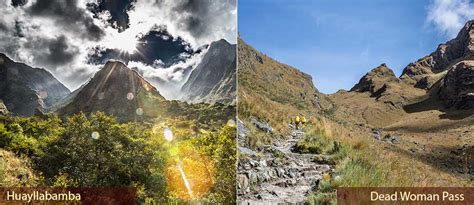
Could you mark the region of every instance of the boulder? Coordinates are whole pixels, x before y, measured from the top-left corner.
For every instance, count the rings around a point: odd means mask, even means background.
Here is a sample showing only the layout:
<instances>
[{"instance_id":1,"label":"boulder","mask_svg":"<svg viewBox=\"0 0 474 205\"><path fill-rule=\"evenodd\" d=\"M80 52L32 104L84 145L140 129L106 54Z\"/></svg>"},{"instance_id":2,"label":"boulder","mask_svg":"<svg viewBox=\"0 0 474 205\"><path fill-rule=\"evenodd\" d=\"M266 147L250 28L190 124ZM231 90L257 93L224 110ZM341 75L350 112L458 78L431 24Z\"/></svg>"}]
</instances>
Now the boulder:
<instances>
[{"instance_id":1,"label":"boulder","mask_svg":"<svg viewBox=\"0 0 474 205\"><path fill-rule=\"evenodd\" d=\"M241 147L248 147L248 142L247 137L249 133L249 131L243 122L239 119L237 119L237 130L238 134L237 137L238 141L238 145Z\"/></svg>"},{"instance_id":2,"label":"boulder","mask_svg":"<svg viewBox=\"0 0 474 205\"><path fill-rule=\"evenodd\" d=\"M259 129L265 132L269 133L273 133L274 130L273 129L269 124L268 122L261 121L254 117L251 117L250 119L252 124Z\"/></svg>"},{"instance_id":3,"label":"boulder","mask_svg":"<svg viewBox=\"0 0 474 205\"><path fill-rule=\"evenodd\" d=\"M249 180L246 174L239 174L238 177L238 185L239 191L243 191L246 192L249 188Z\"/></svg>"},{"instance_id":4,"label":"boulder","mask_svg":"<svg viewBox=\"0 0 474 205\"><path fill-rule=\"evenodd\" d=\"M394 144L398 144L399 142L398 137L390 134L388 134L384 136L383 140L389 142L393 143Z\"/></svg>"},{"instance_id":5,"label":"boulder","mask_svg":"<svg viewBox=\"0 0 474 205\"><path fill-rule=\"evenodd\" d=\"M377 140L380 140L382 135L381 130L379 129L373 129L372 132L373 137Z\"/></svg>"},{"instance_id":6,"label":"boulder","mask_svg":"<svg viewBox=\"0 0 474 205\"><path fill-rule=\"evenodd\" d=\"M238 147L239 153L245 155L253 157L255 157L257 153L254 151L248 148L244 147Z\"/></svg>"}]
</instances>

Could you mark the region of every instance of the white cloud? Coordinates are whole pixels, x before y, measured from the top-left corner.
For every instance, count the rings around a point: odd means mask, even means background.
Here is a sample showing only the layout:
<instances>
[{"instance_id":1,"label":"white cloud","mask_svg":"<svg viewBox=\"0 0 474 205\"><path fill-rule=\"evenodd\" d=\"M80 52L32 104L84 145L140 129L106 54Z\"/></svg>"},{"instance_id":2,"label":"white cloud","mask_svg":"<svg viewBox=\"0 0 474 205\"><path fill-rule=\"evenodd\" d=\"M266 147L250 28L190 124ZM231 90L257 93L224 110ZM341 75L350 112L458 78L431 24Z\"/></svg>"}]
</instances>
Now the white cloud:
<instances>
[{"instance_id":1,"label":"white cloud","mask_svg":"<svg viewBox=\"0 0 474 205\"><path fill-rule=\"evenodd\" d=\"M474 19L474 5L468 0L433 0L430 4L428 8L427 21L432 24L438 29L445 35L449 37L455 37L463 25L469 20Z\"/></svg>"},{"instance_id":2,"label":"white cloud","mask_svg":"<svg viewBox=\"0 0 474 205\"><path fill-rule=\"evenodd\" d=\"M208 50L203 50L202 52L189 58L187 61L178 63L173 65L169 67L164 67L162 62L157 61L152 65L147 65L141 62L131 61L126 65L131 68L137 69L140 74L146 79L150 81L160 92L166 99L172 100L179 99L181 96L178 95L180 90L182 86L186 81L192 71L199 63Z\"/></svg>"},{"instance_id":3,"label":"white cloud","mask_svg":"<svg viewBox=\"0 0 474 205\"><path fill-rule=\"evenodd\" d=\"M10 4L10 0L0 1L0 13L2 17L0 21L0 52L6 53L13 60L29 64L34 67L42 67L47 69L69 88L73 90L77 88L95 73L102 66L88 64L87 57L90 53L90 48L96 47L117 48L131 50L132 46L123 44L124 40L145 34L157 25L166 25L169 33L175 38L180 37L189 43L195 50L201 46L223 38L232 43L236 43L237 33L237 16L235 0L223 0L219 1L209 0L199 1L199 6L193 5L196 1L186 0L177 1L173 0L140 0L135 3L133 9L128 12L130 27L122 33L111 27L108 21L111 17L110 13L106 11L98 14L99 18L92 18L93 14L86 9L86 2L92 2L96 0L77 0L77 9L89 18L104 32L102 38L98 41L84 37L83 26L76 23L69 25L58 23L58 18L52 18L41 16L33 16L27 11L39 0L32 0L22 7L14 7ZM180 63L165 69L158 63L154 65L146 65L131 61L130 65L138 67L144 74L145 78L155 79L159 78L163 81L168 81L172 85L179 86L187 77L181 68L194 67L200 60L204 52L192 57L184 63ZM52 49L47 46L62 36L66 36L61 43L68 45L63 51L75 54L68 61L60 64L52 64L41 58L53 56ZM16 22L21 22L23 36L15 35ZM189 22L197 22L194 28Z\"/></svg>"},{"instance_id":4,"label":"white cloud","mask_svg":"<svg viewBox=\"0 0 474 205\"><path fill-rule=\"evenodd\" d=\"M129 12L130 29L143 32L148 30L156 25L167 25L167 31L174 36L179 36L191 44L195 49L205 44L222 39L226 39L229 43L236 43L237 37L237 9L235 0L222 0L218 1L212 0L202 0L197 2L202 5L197 7L205 11L194 8L185 9L186 4L193 4L193 1L185 0L180 1L172 0L163 0L159 1L153 0L139 0L134 5L134 9ZM190 22L196 22L198 29L190 28L187 24Z\"/></svg>"}]
</instances>

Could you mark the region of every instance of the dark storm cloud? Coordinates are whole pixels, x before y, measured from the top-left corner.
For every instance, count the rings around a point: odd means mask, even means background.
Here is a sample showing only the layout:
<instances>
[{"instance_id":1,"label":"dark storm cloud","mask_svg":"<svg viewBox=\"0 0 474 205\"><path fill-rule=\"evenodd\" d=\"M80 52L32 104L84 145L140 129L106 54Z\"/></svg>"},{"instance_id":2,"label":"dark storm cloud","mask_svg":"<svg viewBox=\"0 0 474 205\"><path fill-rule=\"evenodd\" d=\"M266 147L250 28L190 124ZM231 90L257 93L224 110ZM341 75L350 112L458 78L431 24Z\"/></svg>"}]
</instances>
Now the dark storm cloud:
<instances>
[{"instance_id":1,"label":"dark storm cloud","mask_svg":"<svg viewBox=\"0 0 474 205\"><path fill-rule=\"evenodd\" d=\"M12 6L16 7L21 6L19 7L26 5L24 4L28 3L28 0L12 0L11 3Z\"/></svg>"},{"instance_id":2,"label":"dark storm cloud","mask_svg":"<svg viewBox=\"0 0 474 205\"><path fill-rule=\"evenodd\" d=\"M157 59L163 63L162 66L166 67L184 61L192 55L201 52L201 49L193 50L187 42L180 37L176 38L169 34L163 26L150 31L139 39L139 43L137 47L138 52L131 54L124 53L117 49L107 49L96 48L92 55L89 56L89 62L93 64L102 64L112 59L121 60L126 63L130 61L138 61L149 65L153 65Z\"/></svg>"},{"instance_id":3,"label":"dark storm cloud","mask_svg":"<svg viewBox=\"0 0 474 205\"><path fill-rule=\"evenodd\" d=\"M53 68L58 66L65 65L73 61L75 57L79 54L78 48L68 45L67 38L63 35L52 39L37 39L34 41L29 41L25 44L25 48L30 49L35 52L33 53L36 60L41 64L45 65L49 65Z\"/></svg>"},{"instance_id":4,"label":"dark storm cloud","mask_svg":"<svg viewBox=\"0 0 474 205\"><path fill-rule=\"evenodd\" d=\"M176 12L181 13L185 12L191 14L189 17L183 19L181 23L197 37L199 37L204 34L206 30L206 26L204 22L208 19L207 15L209 12L210 4L215 1L203 0L205 1L185 0L181 4L174 8Z\"/></svg>"},{"instance_id":5,"label":"dark storm cloud","mask_svg":"<svg viewBox=\"0 0 474 205\"><path fill-rule=\"evenodd\" d=\"M199 38L207 35L214 30L212 28L212 22L215 22L216 18L216 12L228 12L234 10L236 7L236 0L223 0L219 1L211 0L181 0L183 1L178 1L177 5L171 9L174 11L174 15L180 16L178 23L185 28L190 31L193 36ZM157 5L162 6L165 1L157 0L156 3ZM227 23L231 24L234 22L229 22Z\"/></svg>"},{"instance_id":6,"label":"dark storm cloud","mask_svg":"<svg viewBox=\"0 0 474 205\"><path fill-rule=\"evenodd\" d=\"M14 36L21 37L19 38L24 37L25 37L24 33L23 32L23 25L22 25L23 23L21 21L17 20L15 22L14 32Z\"/></svg>"},{"instance_id":7,"label":"dark storm cloud","mask_svg":"<svg viewBox=\"0 0 474 205\"><path fill-rule=\"evenodd\" d=\"M87 3L87 7L93 14L96 19L100 13L104 11L109 11L111 18L107 20L113 27L119 30L119 32L123 31L129 27L129 20L128 11L133 8L133 4L137 0L124 0L120 1L104 0L100 0L95 3Z\"/></svg>"},{"instance_id":8,"label":"dark storm cloud","mask_svg":"<svg viewBox=\"0 0 474 205\"><path fill-rule=\"evenodd\" d=\"M4 32L8 31L8 27L2 22L0 22L0 31Z\"/></svg>"},{"instance_id":9,"label":"dark storm cloud","mask_svg":"<svg viewBox=\"0 0 474 205\"><path fill-rule=\"evenodd\" d=\"M53 18L57 23L61 24L64 28L76 31L81 33L83 38L84 37L88 39L97 41L101 39L105 34L105 33L99 26L95 25L92 18L88 15L86 10L78 7L77 4L77 0L37 0L28 10L29 14L33 16L37 16Z\"/></svg>"}]
</instances>

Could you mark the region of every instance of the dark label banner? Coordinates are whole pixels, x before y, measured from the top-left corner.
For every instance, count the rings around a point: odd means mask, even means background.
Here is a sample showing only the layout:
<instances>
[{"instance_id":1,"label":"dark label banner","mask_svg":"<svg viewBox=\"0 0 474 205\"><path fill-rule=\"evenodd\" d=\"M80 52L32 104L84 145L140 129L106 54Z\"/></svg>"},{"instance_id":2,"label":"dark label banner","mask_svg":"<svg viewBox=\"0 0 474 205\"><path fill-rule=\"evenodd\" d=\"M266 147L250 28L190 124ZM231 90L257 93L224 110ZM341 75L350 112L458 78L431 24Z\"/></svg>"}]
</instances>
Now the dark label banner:
<instances>
[{"instance_id":1,"label":"dark label banner","mask_svg":"<svg viewBox=\"0 0 474 205\"><path fill-rule=\"evenodd\" d=\"M383 205L401 204L410 205L462 205L466 204L470 205L474 204L474 187L447 188L427 188L417 187L411 188L407 187L399 188L395 187L391 188L352 188L337 188L337 201L339 205L355 205L360 204Z\"/></svg>"},{"instance_id":2,"label":"dark label banner","mask_svg":"<svg viewBox=\"0 0 474 205\"><path fill-rule=\"evenodd\" d=\"M94 204L109 205L132 205L136 204L136 188L120 188L116 187L108 188L26 188L20 187L18 188L0 188L0 204L8 204L6 205L15 204L71 204L90 205Z\"/></svg>"}]
</instances>

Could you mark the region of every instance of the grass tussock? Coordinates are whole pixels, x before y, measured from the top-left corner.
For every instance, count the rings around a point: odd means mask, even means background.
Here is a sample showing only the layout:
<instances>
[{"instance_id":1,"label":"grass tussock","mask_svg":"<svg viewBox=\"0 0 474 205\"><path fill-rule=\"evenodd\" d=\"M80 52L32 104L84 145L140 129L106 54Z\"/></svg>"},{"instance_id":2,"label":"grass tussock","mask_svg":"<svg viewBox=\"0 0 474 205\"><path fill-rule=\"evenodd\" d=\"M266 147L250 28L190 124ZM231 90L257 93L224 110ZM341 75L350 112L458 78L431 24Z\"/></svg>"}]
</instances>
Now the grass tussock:
<instances>
[{"instance_id":1,"label":"grass tussock","mask_svg":"<svg viewBox=\"0 0 474 205\"><path fill-rule=\"evenodd\" d=\"M240 119L248 119L252 116L257 116L262 119L268 120L270 125L274 128L275 131L279 133L284 133L288 132L288 124L294 117L300 113L306 114L306 112L297 109L291 106L272 101L263 96L258 95L248 94L243 90L239 90L239 99L243 99L238 102L238 114ZM309 114L305 116L310 116ZM268 111L271 110L271 112Z\"/></svg>"},{"instance_id":2,"label":"grass tussock","mask_svg":"<svg viewBox=\"0 0 474 205\"><path fill-rule=\"evenodd\" d=\"M252 149L257 150L261 148L265 145L271 144L272 142L275 138L272 134L260 131L254 126L249 126L249 130L250 132L248 140L249 144Z\"/></svg>"}]
</instances>

